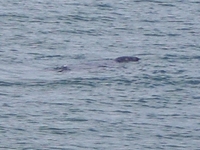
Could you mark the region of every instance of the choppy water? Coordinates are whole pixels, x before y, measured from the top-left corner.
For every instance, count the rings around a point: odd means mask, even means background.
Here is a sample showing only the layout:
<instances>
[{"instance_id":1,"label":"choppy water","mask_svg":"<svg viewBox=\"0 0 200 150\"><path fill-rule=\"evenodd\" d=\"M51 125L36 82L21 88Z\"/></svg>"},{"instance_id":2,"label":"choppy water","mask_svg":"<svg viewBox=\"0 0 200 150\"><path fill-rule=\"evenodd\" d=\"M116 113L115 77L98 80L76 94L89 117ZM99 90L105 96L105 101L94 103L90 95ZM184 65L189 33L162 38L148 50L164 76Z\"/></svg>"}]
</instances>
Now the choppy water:
<instances>
[{"instance_id":1,"label":"choppy water","mask_svg":"<svg viewBox=\"0 0 200 150\"><path fill-rule=\"evenodd\" d=\"M31 0L27 1L21 0L0 0L0 126L0 149L53 150L58 149L62 150L93 149L103 150L107 149L111 150L124 149L128 150L139 149L191 150L199 150L200 132L200 21L200 0L165 0L161 1L153 0L124 0L120 1L104 0L95 1L89 0L76 1L52 0ZM142 59L137 63L121 64L117 66L100 69L94 66L88 69L81 69L82 63L91 63L97 60L104 63L108 59L126 55L136 56ZM67 64L72 64L81 68L73 71L60 73L52 69Z\"/></svg>"}]
</instances>

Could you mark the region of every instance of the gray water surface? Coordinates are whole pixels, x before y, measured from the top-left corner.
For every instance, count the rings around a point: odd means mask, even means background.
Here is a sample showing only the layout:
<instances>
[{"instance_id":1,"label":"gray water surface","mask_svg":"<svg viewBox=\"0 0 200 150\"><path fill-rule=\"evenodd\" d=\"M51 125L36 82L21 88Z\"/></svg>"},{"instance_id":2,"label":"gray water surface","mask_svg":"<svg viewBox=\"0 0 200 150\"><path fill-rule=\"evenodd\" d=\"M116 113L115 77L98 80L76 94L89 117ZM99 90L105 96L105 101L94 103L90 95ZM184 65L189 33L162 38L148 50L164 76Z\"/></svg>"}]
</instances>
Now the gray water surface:
<instances>
[{"instance_id":1,"label":"gray water surface","mask_svg":"<svg viewBox=\"0 0 200 150\"><path fill-rule=\"evenodd\" d=\"M200 2L196 0L165 0L161 1L153 0L125 0L119 1L105 0L95 1L89 0L85 1L43 0L31 0L27 1L21 0L10 1L0 0L0 127L0 149L36 150L86 150L90 149L105 150L131 150L135 149L170 150L199 150L200 132L200 39ZM93 62L107 63L108 59L114 59L120 56L136 56L142 59L138 62L126 63L115 66L100 68L96 67ZM69 64L76 67L71 72L56 72L54 68Z\"/></svg>"}]
</instances>

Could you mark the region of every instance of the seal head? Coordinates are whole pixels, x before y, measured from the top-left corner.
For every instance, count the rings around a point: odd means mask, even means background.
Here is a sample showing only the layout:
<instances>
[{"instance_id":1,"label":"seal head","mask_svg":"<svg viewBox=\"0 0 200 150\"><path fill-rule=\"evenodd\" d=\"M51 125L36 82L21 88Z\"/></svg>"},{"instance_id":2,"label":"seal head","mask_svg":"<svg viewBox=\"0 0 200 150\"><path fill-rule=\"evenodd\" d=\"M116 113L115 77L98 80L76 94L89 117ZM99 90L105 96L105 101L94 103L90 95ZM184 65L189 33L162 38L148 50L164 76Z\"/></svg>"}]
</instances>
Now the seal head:
<instances>
[{"instance_id":1,"label":"seal head","mask_svg":"<svg viewBox=\"0 0 200 150\"><path fill-rule=\"evenodd\" d=\"M134 62L139 61L139 58L138 57L126 56L121 56L123 57L119 57L115 59L116 62L121 63L130 62Z\"/></svg>"}]
</instances>

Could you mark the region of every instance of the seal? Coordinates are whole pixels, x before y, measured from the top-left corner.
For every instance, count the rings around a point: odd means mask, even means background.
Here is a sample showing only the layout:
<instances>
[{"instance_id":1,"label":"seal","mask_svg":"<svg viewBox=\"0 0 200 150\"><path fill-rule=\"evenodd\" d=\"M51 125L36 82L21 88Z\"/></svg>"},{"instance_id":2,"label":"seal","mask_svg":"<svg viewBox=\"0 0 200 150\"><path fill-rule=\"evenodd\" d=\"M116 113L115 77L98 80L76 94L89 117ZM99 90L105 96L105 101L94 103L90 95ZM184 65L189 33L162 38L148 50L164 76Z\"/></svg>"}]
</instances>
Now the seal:
<instances>
[{"instance_id":1,"label":"seal","mask_svg":"<svg viewBox=\"0 0 200 150\"><path fill-rule=\"evenodd\" d=\"M123 57L119 57L114 60L119 63L132 62L139 61L139 58L138 57L126 56L121 56Z\"/></svg>"},{"instance_id":2,"label":"seal","mask_svg":"<svg viewBox=\"0 0 200 150\"><path fill-rule=\"evenodd\" d=\"M75 70L84 70L100 68L107 68L112 67L118 64L119 63L125 63L132 62L136 62L140 60L138 57L128 56L120 56L122 57L118 57L114 59L111 59L99 61L94 62L84 63L76 65L76 64L74 65L72 64L68 66L69 65L62 65L64 66L54 68L54 70L58 70L56 71L61 72Z\"/></svg>"}]
</instances>

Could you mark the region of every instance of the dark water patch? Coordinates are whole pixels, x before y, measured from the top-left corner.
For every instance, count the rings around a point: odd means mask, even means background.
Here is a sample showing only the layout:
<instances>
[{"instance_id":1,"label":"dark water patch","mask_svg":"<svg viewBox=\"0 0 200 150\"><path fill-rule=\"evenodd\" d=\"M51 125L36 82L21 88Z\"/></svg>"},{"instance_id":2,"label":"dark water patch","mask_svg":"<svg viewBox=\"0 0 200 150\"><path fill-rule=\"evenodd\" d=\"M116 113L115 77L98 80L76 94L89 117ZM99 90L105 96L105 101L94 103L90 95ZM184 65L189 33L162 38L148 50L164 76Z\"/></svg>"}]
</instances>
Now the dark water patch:
<instances>
[{"instance_id":1,"label":"dark water patch","mask_svg":"<svg viewBox=\"0 0 200 150\"><path fill-rule=\"evenodd\" d=\"M23 132L27 130L23 128L22 128L14 128L12 129L18 131Z\"/></svg>"},{"instance_id":2,"label":"dark water patch","mask_svg":"<svg viewBox=\"0 0 200 150\"><path fill-rule=\"evenodd\" d=\"M19 120L22 119L26 118L27 117L23 114L7 113L3 115L0 115L1 118L13 118L13 117ZM11 106L10 109L13 108L14 110L14 106Z\"/></svg>"},{"instance_id":3,"label":"dark water patch","mask_svg":"<svg viewBox=\"0 0 200 150\"><path fill-rule=\"evenodd\" d=\"M92 82L94 81L89 79L76 78L78 79L63 80L59 80L49 84L56 85L65 85L63 84L68 85L78 85L83 86L96 87L96 82Z\"/></svg>"},{"instance_id":4,"label":"dark water patch","mask_svg":"<svg viewBox=\"0 0 200 150\"><path fill-rule=\"evenodd\" d=\"M63 102L39 102L38 104L46 105L51 106L57 106L55 107L60 106L72 106L72 104L71 103ZM72 112L74 111L72 110L71 110ZM78 110L77 109L77 111L78 111Z\"/></svg>"},{"instance_id":5,"label":"dark water patch","mask_svg":"<svg viewBox=\"0 0 200 150\"><path fill-rule=\"evenodd\" d=\"M37 16L33 16L29 21L29 23L51 23L46 20L45 19L42 15L42 17ZM49 19L49 18L48 17L48 19Z\"/></svg>"},{"instance_id":6,"label":"dark water patch","mask_svg":"<svg viewBox=\"0 0 200 150\"><path fill-rule=\"evenodd\" d=\"M196 100L200 99L200 96L193 96L193 99L198 99Z\"/></svg>"},{"instance_id":7,"label":"dark water patch","mask_svg":"<svg viewBox=\"0 0 200 150\"><path fill-rule=\"evenodd\" d=\"M140 20L141 22L150 23L159 23L161 21L159 20L150 20L144 19L146 20Z\"/></svg>"},{"instance_id":8,"label":"dark water patch","mask_svg":"<svg viewBox=\"0 0 200 150\"><path fill-rule=\"evenodd\" d=\"M132 85L130 84L136 81L136 79L132 79L124 78L123 77L119 79L118 78L110 79L108 80L112 83L115 83L119 85Z\"/></svg>"},{"instance_id":9,"label":"dark water patch","mask_svg":"<svg viewBox=\"0 0 200 150\"><path fill-rule=\"evenodd\" d=\"M111 16L99 16L98 18L104 22L104 21L107 22L112 22L117 18L115 18Z\"/></svg>"},{"instance_id":10,"label":"dark water patch","mask_svg":"<svg viewBox=\"0 0 200 150\"><path fill-rule=\"evenodd\" d=\"M79 118L66 118L65 121L76 122L87 122L88 120L87 119Z\"/></svg>"},{"instance_id":11,"label":"dark water patch","mask_svg":"<svg viewBox=\"0 0 200 150\"><path fill-rule=\"evenodd\" d=\"M187 27L181 27L183 28L178 28L175 30L186 31L190 31L194 29L190 27L185 28Z\"/></svg>"},{"instance_id":12,"label":"dark water patch","mask_svg":"<svg viewBox=\"0 0 200 150\"><path fill-rule=\"evenodd\" d=\"M124 110L115 110L117 111L113 111L117 113L127 114L131 114L133 112L129 111L124 111L126 110L122 111Z\"/></svg>"},{"instance_id":13,"label":"dark water patch","mask_svg":"<svg viewBox=\"0 0 200 150\"><path fill-rule=\"evenodd\" d=\"M70 79L62 80L51 80L53 81L45 80L29 80L25 81L25 80L20 82L18 81L12 82L6 81L8 82L0 81L0 86L10 86L8 87L17 86L26 87L30 86L35 87L52 87L62 85L72 85L70 86L77 85L84 86L95 87L99 84L97 83L102 83L102 81L104 81L109 80L106 78L68 78ZM127 82L128 84L128 81L124 81ZM123 81L122 79L121 81ZM116 82L115 80L114 82Z\"/></svg>"},{"instance_id":14,"label":"dark water patch","mask_svg":"<svg viewBox=\"0 0 200 150\"><path fill-rule=\"evenodd\" d=\"M157 70L153 71L153 74L166 74L168 72L165 70Z\"/></svg>"},{"instance_id":15,"label":"dark water patch","mask_svg":"<svg viewBox=\"0 0 200 150\"><path fill-rule=\"evenodd\" d=\"M185 60L186 61L191 60L192 56L188 55L183 55L176 53L178 54L166 54L160 58L168 60L172 59L177 61L180 60ZM194 58L196 57L195 55ZM197 56L197 58L198 58L198 57Z\"/></svg>"},{"instance_id":16,"label":"dark water patch","mask_svg":"<svg viewBox=\"0 0 200 150\"><path fill-rule=\"evenodd\" d=\"M165 22L174 23L185 23L183 22L185 21L176 19L174 20L168 20Z\"/></svg>"},{"instance_id":17,"label":"dark water patch","mask_svg":"<svg viewBox=\"0 0 200 150\"><path fill-rule=\"evenodd\" d=\"M83 14L78 15L79 14L74 15L60 16L57 17L57 21L58 27L60 22L64 22L64 24L73 25L77 23L78 22L92 22L94 23L99 21L100 19L100 18L95 16L91 16L87 14L83 15ZM66 29L64 30L63 28L62 30L58 29L56 30L58 31L66 31ZM62 33L62 32L58 32L58 33ZM67 33L68 33L68 31L66 32ZM49 23L51 23L50 21ZM64 33L66 33L64 32L63 32Z\"/></svg>"},{"instance_id":18,"label":"dark water patch","mask_svg":"<svg viewBox=\"0 0 200 150\"><path fill-rule=\"evenodd\" d=\"M71 59L75 59L80 61L81 60L85 60L86 58L87 57L83 54L78 54L70 56Z\"/></svg>"},{"instance_id":19,"label":"dark water patch","mask_svg":"<svg viewBox=\"0 0 200 150\"><path fill-rule=\"evenodd\" d=\"M167 46L167 45L160 48L163 50L176 50L176 48L175 47Z\"/></svg>"},{"instance_id":20,"label":"dark water patch","mask_svg":"<svg viewBox=\"0 0 200 150\"><path fill-rule=\"evenodd\" d=\"M176 5L170 3L166 3L164 2L159 4L160 6L171 7L176 7Z\"/></svg>"},{"instance_id":21,"label":"dark water patch","mask_svg":"<svg viewBox=\"0 0 200 150\"><path fill-rule=\"evenodd\" d=\"M0 93L0 96L8 96L8 94L2 93ZM1 83L0 81L0 85L1 87ZM6 107L6 104L5 105Z\"/></svg>"},{"instance_id":22,"label":"dark water patch","mask_svg":"<svg viewBox=\"0 0 200 150\"><path fill-rule=\"evenodd\" d=\"M15 52L19 52L19 50L17 49L10 49L10 51Z\"/></svg>"},{"instance_id":23,"label":"dark water patch","mask_svg":"<svg viewBox=\"0 0 200 150\"><path fill-rule=\"evenodd\" d=\"M78 109L71 109L73 108L69 109L71 113L72 112L82 112L83 113L85 111Z\"/></svg>"},{"instance_id":24,"label":"dark water patch","mask_svg":"<svg viewBox=\"0 0 200 150\"><path fill-rule=\"evenodd\" d=\"M68 33L80 35L85 34L86 35L93 36L97 37L95 36L100 36L104 34L104 31L103 30L89 29L75 29L73 30L69 30Z\"/></svg>"},{"instance_id":25,"label":"dark water patch","mask_svg":"<svg viewBox=\"0 0 200 150\"><path fill-rule=\"evenodd\" d=\"M33 54L34 60L47 60L52 59L50 60L57 59L62 59L66 58L67 60L67 56L63 55L45 55L41 54L31 53L32 56Z\"/></svg>"},{"instance_id":26,"label":"dark water patch","mask_svg":"<svg viewBox=\"0 0 200 150\"><path fill-rule=\"evenodd\" d=\"M162 43L154 43L153 45L161 47L167 47L167 45Z\"/></svg>"},{"instance_id":27,"label":"dark water patch","mask_svg":"<svg viewBox=\"0 0 200 150\"><path fill-rule=\"evenodd\" d=\"M68 145L66 149L65 147L67 146L49 146L45 149L44 147L43 150L76 150L73 148L69 148L69 147ZM39 148L38 150L40 150ZM60 147L60 148L59 149L59 147ZM29 149L28 148L28 150L29 150Z\"/></svg>"},{"instance_id":28,"label":"dark water patch","mask_svg":"<svg viewBox=\"0 0 200 150\"><path fill-rule=\"evenodd\" d=\"M164 125L165 130L169 131L173 129L174 128L180 130L184 130L185 128L180 126L172 125L174 126L170 125Z\"/></svg>"},{"instance_id":29,"label":"dark water patch","mask_svg":"<svg viewBox=\"0 0 200 150\"><path fill-rule=\"evenodd\" d=\"M166 35L162 34L158 34L154 33L155 34L151 33L152 34L148 33L150 34L143 34L146 36L159 37L164 37Z\"/></svg>"},{"instance_id":30,"label":"dark water patch","mask_svg":"<svg viewBox=\"0 0 200 150\"><path fill-rule=\"evenodd\" d=\"M88 108L88 111L100 113L104 113L104 111L96 108L94 109L90 108L89 110Z\"/></svg>"},{"instance_id":31,"label":"dark water patch","mask_svg":"<svg viewBox=\"0 0 200 150\"><path fill-rule=\"evenodd\" d=\"M84 15L85 14L81 14L79 15L69 15L68 17L73 21L83 21L88 22L97 21L98 18L94 17L91 17L86 14Z\"/></svg>"},{"instance_id":32,"label":"dark water patch","mask_svg":"<svg viewBox=\"0 0 200 150\"><path fill-rule=\"evenodd\" d=\"M55 134L62 135L63 134L64 135L69 134L70 131L69 132L65 129L58 128L45 126L40 126L39 129L40 132L50 132L51 134ZM73 132L70 133L71 135L72 133Z\"/></svg>"},{"instance_id":33,"label":"dark water patch","mask_svg":"<svg viewBox=\"0 0 200 150\"><path fill-rule=\"evenodd\" d=\"M187 48L199 50L200 48L200 44L196 43L198 44L185 44L180 46L180 49L184 49Z\"/></svg>"},{"instance_id":34,"label":"dark water patch","mask_svg":"<svg viewBox=\"0 0 200 150\"><path fill-rule=\"evenodd\" d=\"M199 4L200 2L200 1L194 1L192 2L191 3Z\"/></svg>"},{"instance_id":35,"label":"dark water patch","mask_svg":"<svg viewBox=\"0 0 200 150\"><path fill-rule=\"evenodd\" d=\"M3 103L2 106L3 107L13 107L7 103ZM5 93L4 95L6 95Z\"/></svg>"},{"instance_id":36,"label":"dark water patch","mask_svg":"<svg viewBox=\"0 0 200 150\"><path fill-rule=\"evenodd\" d=\"M189 79L185 80L186 85L187 84L194 85L200 85L200 79Z\"/></svg>"},{"instance_id":37,"label":"dark water patch","mask_svg":"<svg viewBox=\"0 0 200 150\"><path fill-rule=\"evenodd\" d=\"M10 21L16 21L16 20L20 22L24 22L23 18L24 19L29 19L29 16L27 16L23 14L23 15L16 13L10 13L12 12L8 13L0 14L0 17L3 18L8 19Z\"/></svg>"},{"instance_id":38,"label":"dark water patch","mask_svg":"<svg viewBox=\"0 0 200 150\"><path fill-rule=\"evenodd\" d=\"M22 85L20 83L16 83L10 82L0 81L0 86L9 86L18 85Z\"/></svg>"},{"instance_id":39,"label":"dark water patch","mask_svg":"<svg viewBox=\"0 0 200 150\"><path fill-rule=\"evenodd\" d=\"M109 135L100 135L100 137L105 138L113 138L113 136ZM101 142L96 143L99 144L101 144Z\"/></svg>"},{"instance_id":40,"label":"dark water patch","mask_svg":"<svg viewBox=\"0 0 200 150\"><path fill-rule=\"evenodd\" d=\"M98 9L103 10L112 10L114 8L109 4L104 3L100 3L95 5Z\"/></svg>"},{"instance_id":41,"label":"dark water patch","mask_svg":"<svg viewBox=\"0 0 200 150\"><path fill-rule=\"evenodd\" d=\"M88 131L93 132L94 132L98 133L99 131L95 128L89 128Z\"/></svg>"},{"instance_id":42,"label":"dark water patch","mask_svg":"<svg viewBox=\"0 0 200 150\"><path fill-rule=\"evenodd\" d=\"M166 84L174 85L175 84L173 80L171 79L173 79L170 75L166 74L161 74L163 75L157 74L159 75L153 75L155 74L149 75L146 74L141 76L143 79L146 79L152 84L148 86L152 86L154 87Z\"/></svg>"},{"instance_id":43,"label":"dark water patch","mask_svg":"<svg viewBox=\"0 0 200 150\"><path fill-rule=\"evenodd\" d=\"M168 34L166 35L172 37L181 36L181 34L175 34L169 33L171 34Z\"/></svg>"},{"instance_id":44,"label":"dark water patch","mask_svg":"<svg viewBox=\"0 0 200 150\"><path fill-rule=\"evenodd\" d=\"M155 3L162 4L163 2L155 0L135 0L134 2L148 3Z\"/></svg>"}]
</instances>

